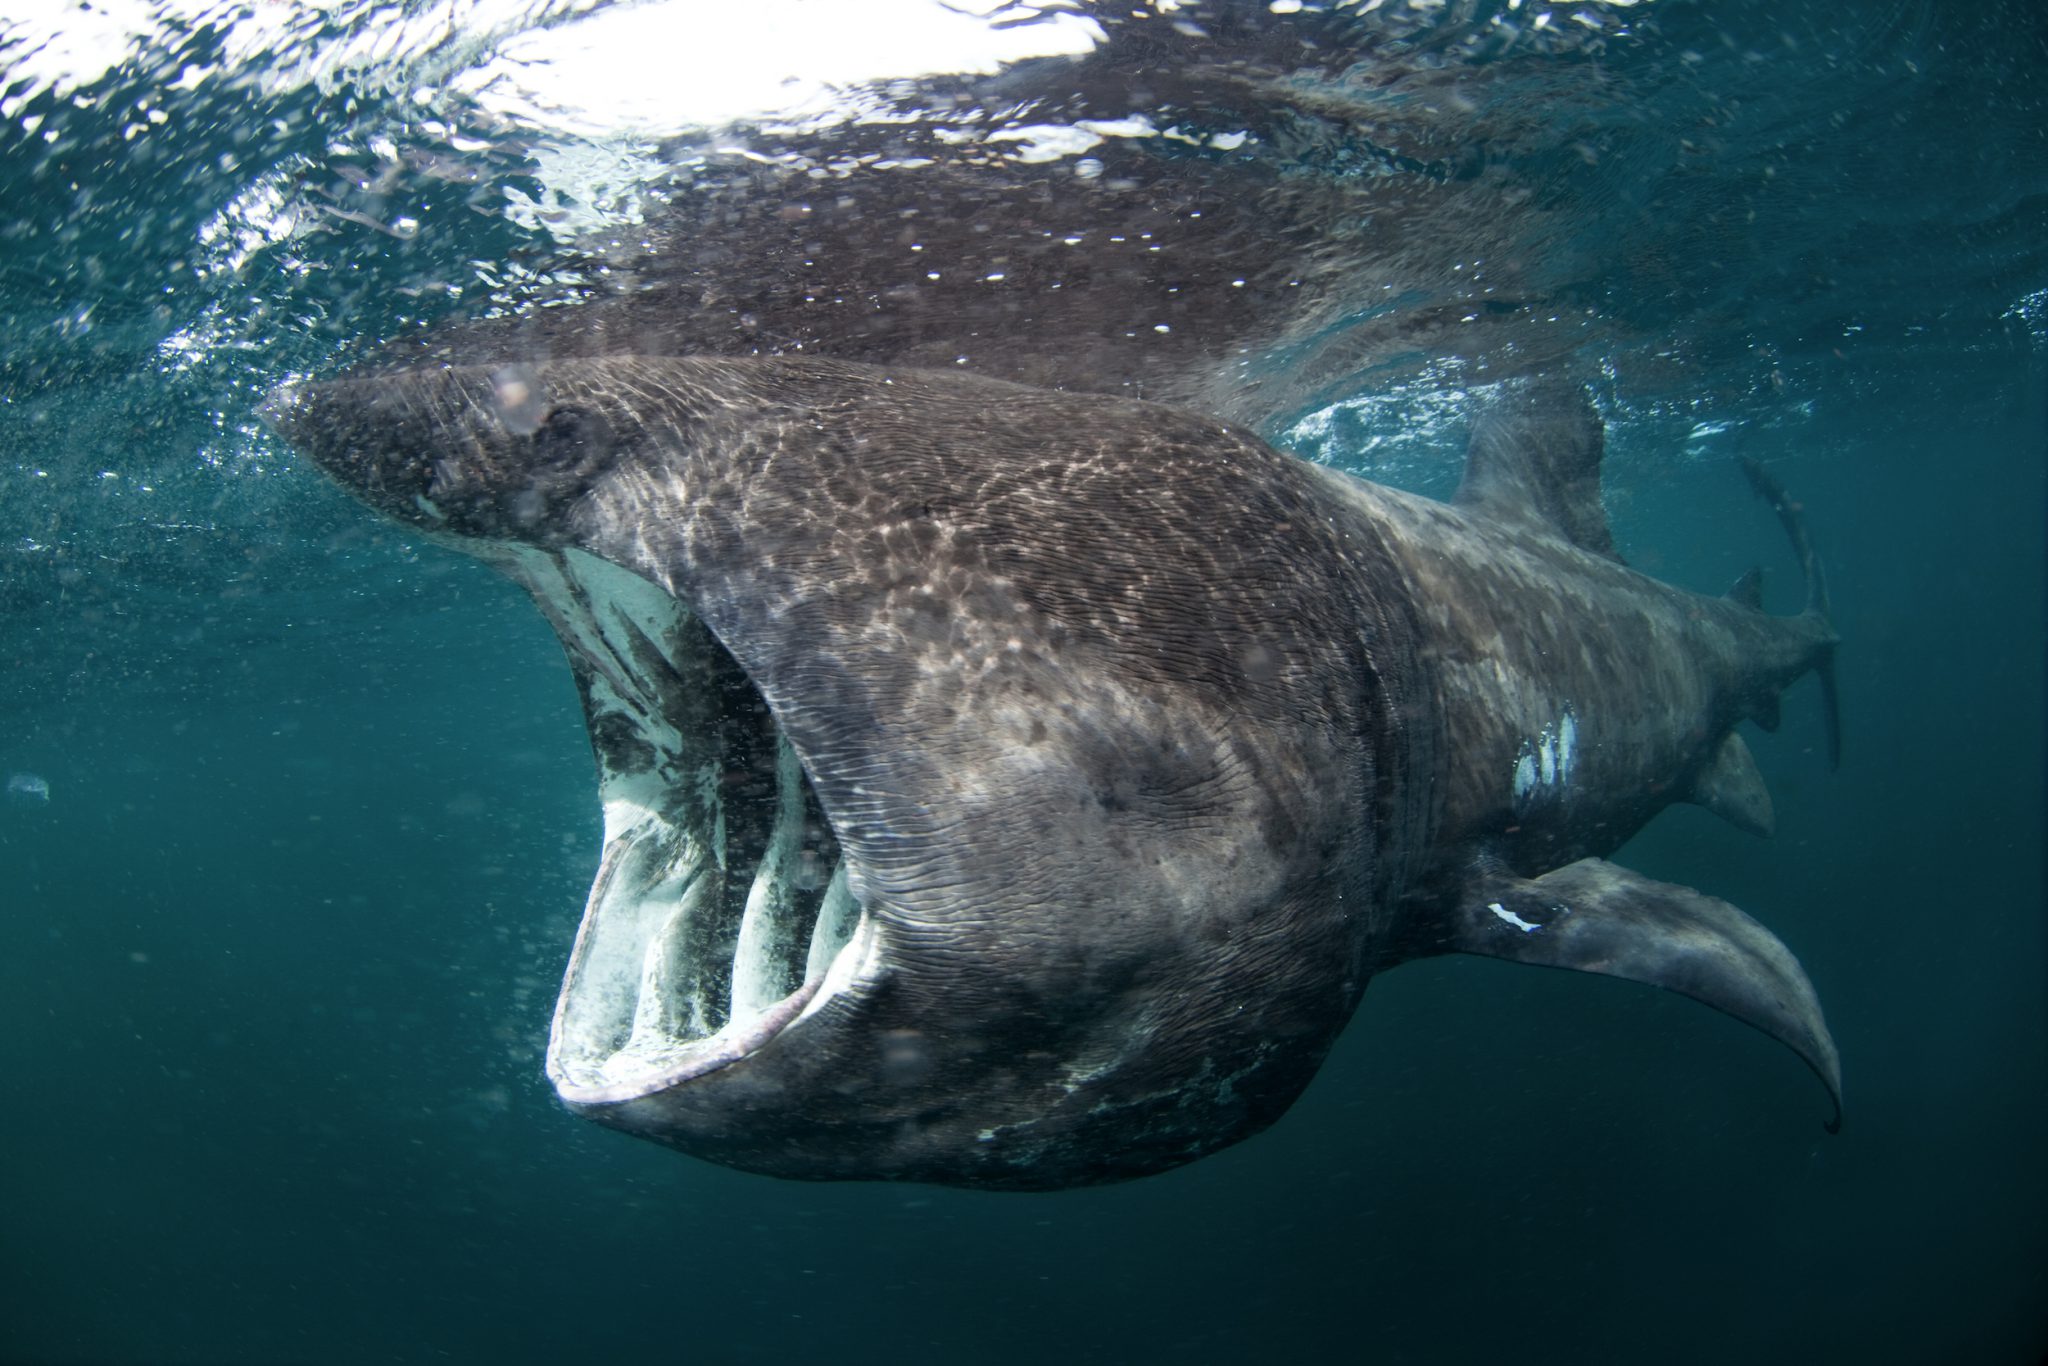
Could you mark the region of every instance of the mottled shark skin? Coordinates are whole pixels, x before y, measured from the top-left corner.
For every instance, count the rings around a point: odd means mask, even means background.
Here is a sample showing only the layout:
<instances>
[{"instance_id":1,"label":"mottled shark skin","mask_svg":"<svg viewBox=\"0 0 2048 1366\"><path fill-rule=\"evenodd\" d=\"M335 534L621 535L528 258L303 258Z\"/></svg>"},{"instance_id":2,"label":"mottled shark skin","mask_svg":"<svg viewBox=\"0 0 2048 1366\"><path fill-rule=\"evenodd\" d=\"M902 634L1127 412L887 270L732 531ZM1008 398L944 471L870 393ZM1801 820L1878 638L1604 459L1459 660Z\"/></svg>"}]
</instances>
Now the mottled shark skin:
<instances>
[{"instance_id":1,"label":"mottled shark skin","mask_svg":"<svg viewBox=\"0 0 2048 1366\"><path fill-rule=\"evenodd\" d=\"M1701 598L1641 576L1616 559L1597 503L1601 424L1575 388L1525 385L1477 425L1464 490L1445 505L1284 456L1229 422L1132 399L1056 392L974 377L805 359L617 358L492 369L424 369L296 387L272 402L270 421L369 506L492 562L529 588L562 637L581 689L606 805L606 845L555 1016L547 1069L563 1101L590 1118L720 1163L780 1176L1045 1190L1163 1171L1244 1138L1276 1120L1313 1076L1375 971L1453 950L1622 976L1692 995L1784 1041L1840 1095L1836 1054L1804 971L1776 938L1731 905L1603 861L1670 801L1699 800L1753 830L1769 827L1769 804L1735 725L1774 717L1778 691L1830 659L1835 640L1796 518L1766 481L1807 560L1814 601L1796 617L1765 616L1748 581L1727 599Z\"/></svg>"}]
</instances>

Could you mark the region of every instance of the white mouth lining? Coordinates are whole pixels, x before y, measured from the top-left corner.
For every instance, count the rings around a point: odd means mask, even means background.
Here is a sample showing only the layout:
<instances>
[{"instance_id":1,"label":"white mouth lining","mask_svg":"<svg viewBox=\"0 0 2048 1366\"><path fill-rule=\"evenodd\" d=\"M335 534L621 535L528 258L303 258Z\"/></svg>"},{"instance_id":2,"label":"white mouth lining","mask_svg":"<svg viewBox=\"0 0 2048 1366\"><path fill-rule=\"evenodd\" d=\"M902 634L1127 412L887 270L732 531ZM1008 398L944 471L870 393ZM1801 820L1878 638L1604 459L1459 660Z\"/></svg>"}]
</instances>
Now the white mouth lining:
<instances>
[{"instance_id":1,"label":"white mouth lining","mask_svg":"<svg viewBox=\"0 0 2048 1366\"><path fill-rule=\"evenodd\" d=\"M791 747L776 730L772 813L756 853L728 836L727 788L732 777L721 734L711 637L669 593L606 561L572 549L557 555L514 547L504 567L533 594L576 663L599 765L606 840L554 1013L546 1070L563 1100L581 1104L617 1102L663 1090L751 1054L846 986L871 934ZM733 922L741 876L750 876L736 927ZM735 813L741 824L763 825L759 811ZM751 875L730 860L753 860Z\"/></svg>"}]
</instances>

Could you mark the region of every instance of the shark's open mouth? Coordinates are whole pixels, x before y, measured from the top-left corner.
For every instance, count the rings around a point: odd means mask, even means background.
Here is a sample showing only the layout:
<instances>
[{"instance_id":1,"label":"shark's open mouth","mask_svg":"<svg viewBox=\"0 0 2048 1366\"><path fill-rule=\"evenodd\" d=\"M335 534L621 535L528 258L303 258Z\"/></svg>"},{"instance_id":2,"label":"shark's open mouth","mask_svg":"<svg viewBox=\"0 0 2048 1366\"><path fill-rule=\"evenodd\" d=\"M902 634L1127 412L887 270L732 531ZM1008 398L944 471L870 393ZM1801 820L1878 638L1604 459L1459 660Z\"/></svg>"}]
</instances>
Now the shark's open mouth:
<instances>
[{"instance_id":1,"label":"shark's open mouth","mask_svg":"<svg viewBox=\"0 0 2048 1366\"><path fill-rule=\"evenodd\" d=\"M557 1004L547 1068L561 1097L574 1104L609 1104L660 1091L754 1052L845 984L865 920L848 883L835 834L795 753L747 675L688 608L659 587L604 560L573 549L555 553L510 546L503 566L532 593L565 645L577 678L600 771L606 842Z\"/></svg>"}]
</instances>

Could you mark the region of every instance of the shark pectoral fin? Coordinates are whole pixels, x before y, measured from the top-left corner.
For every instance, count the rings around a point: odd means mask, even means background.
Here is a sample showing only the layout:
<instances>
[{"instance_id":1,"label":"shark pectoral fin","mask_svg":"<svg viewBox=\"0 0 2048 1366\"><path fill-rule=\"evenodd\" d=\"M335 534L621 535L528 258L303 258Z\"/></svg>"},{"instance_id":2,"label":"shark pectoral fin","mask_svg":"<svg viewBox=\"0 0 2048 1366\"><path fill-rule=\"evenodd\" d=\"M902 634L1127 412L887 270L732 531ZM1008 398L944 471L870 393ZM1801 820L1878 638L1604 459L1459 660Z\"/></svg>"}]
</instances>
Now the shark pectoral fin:
<instances>
[{"instance_id":1,"label":"shark pectoral fin","mask_svg":"<svg viewBox=\"0 0 2048 1366\"><path fill-rule=\"evenodd\" d=\"M1687 800L1716 814L1746 833L1769 837L1774 831L1774 812L1771 798L1750 751L1738 733L1731 731L1693 783Z\"/></svg>"},{"instance_id":2,"label":"shark pectoral fin","mask_svg":"<svg viewBox=\"0 0 2048 1366\"><path fill-rule=\"evenodd\" d=\"M1456 907L1444 949L1527 963L1610 975L1665 988L1708 1004L1778 1039L1805 1060L1826 1085L1836 1110L1828 1131L1838 1131L1841 1114L1839 1059L1813 988L1796 958L1774 935L1735 906L1686 887L1654 881L1603 860L1590 857L1532 880L1486 874L1476 879Z\"/></svg>"}]
</instances>

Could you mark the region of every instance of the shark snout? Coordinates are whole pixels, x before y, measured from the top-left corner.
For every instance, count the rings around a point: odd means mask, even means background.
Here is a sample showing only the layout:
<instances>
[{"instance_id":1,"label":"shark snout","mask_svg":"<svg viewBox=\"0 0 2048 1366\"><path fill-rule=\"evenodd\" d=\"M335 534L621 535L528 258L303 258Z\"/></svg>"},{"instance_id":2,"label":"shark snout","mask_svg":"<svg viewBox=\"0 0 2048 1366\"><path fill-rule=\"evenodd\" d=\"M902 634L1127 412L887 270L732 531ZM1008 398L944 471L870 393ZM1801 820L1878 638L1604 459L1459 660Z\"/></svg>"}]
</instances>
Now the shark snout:
<instances>
[{"instance_id":1,"label":"shark snout","mask_svg":"<svg viewBox=\"0 0 2048 1366\"><path fill-rule=\"evenodd\" d=\"M264 425L279 436L294 444L299 444L302 427L302 409L306 384L300 381L289 381L272 389L256 408L257 415Z\"/></svg>"}]
</instances>

